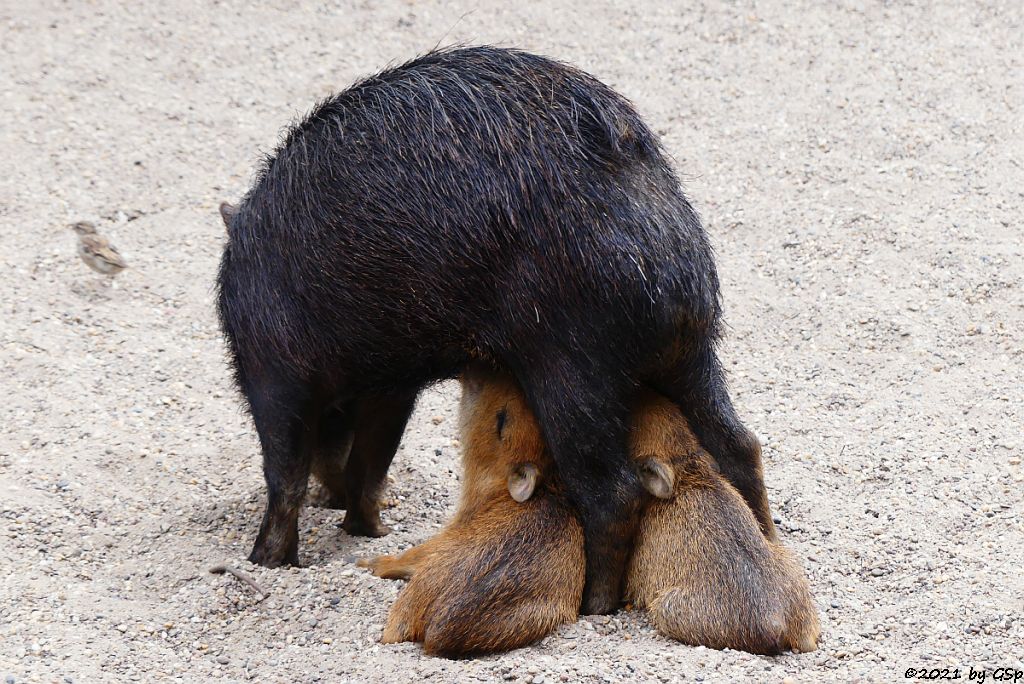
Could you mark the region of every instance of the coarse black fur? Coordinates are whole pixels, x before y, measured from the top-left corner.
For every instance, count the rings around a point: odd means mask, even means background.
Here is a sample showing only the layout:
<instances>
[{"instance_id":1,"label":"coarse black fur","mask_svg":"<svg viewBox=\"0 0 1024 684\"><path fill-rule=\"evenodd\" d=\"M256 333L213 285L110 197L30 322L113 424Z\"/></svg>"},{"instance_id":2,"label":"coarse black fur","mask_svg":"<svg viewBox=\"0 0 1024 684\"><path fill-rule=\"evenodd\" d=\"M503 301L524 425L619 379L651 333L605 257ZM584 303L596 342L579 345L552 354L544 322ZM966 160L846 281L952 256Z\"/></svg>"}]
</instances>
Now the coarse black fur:
<instances>
[{"instance_id":1,"label":"coarse black fur","mask_svg":"<svg viewBox=\"0 0 1024 684\"><path fill-rule=\"evenodd\" d=\"M588 553L584 610L603 613L615 607L637 517L641 489L627 456L627 399L640 381L651 384L680 404L702 442L755 509L767 535L773 535L755 439L742 427L730 404L715 351L720 315L718 280L707 236L654 136L626 99L576 68L521 51L482 46L437 51L370 77L321 103L286 135L233 216L219 275L220 315L237 375L261 440L270 501L250 559L268 566L297 562L297 518L314 452L322 455L320 416L328 415L360 433L354 417L370 395L395 406L385 428L376 429L366 459L385 458L382 479L411 407L406 399L430 382L455 376L470 359L482 359L508 369L523 387L583 523Z\"/></svg>"}]
</instances>

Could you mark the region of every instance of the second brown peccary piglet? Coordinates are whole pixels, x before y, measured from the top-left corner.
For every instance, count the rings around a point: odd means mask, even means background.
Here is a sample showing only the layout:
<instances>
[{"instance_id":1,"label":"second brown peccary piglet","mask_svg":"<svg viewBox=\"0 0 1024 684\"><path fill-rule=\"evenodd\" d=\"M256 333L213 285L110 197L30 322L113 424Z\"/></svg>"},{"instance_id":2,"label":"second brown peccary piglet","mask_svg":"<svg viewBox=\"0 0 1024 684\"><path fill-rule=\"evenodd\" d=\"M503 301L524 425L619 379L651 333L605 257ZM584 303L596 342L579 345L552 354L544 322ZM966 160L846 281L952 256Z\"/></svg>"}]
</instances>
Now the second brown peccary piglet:
<instances>
[{"instance_id":1,"label":"second brown peccary piglet","mask_svg":"<svg viewBox=\"0 0 1024 684\"><path fill-rule=\"evenodd\" d=\"M718 473L711 458L700 446L677 407L662 396L645 390L634 405L630 447L645 487L655 498L644 507L633 553L626 575L626 598L638 607L649 609L659 632L685 643L719 649L728 648L762 654L775 654L788 650L805 652L815 650L820 629L807 578L790 551L776 541L766 541L751 511L734 487Z\"/></svg>"},{"instance_id":2,"label":"second brown peccary piglet","mask_svg":"<svg viewBox=\"0 0 1024 684\"><path fill-rule=\"evenodd\" d=\"M706 234L654 134L625 99L592 77L570 66L513 49L470 47L437 51L370 77L325 100L287 133L238 207L222 210L229 231L219 273L219 311L238 385L245 397L261 443L269 502L249 560L269 567L298 563L297 519L312 469L323 479L335 504L348 507L344 527L353 534L381 535L378 495L419 389L434 381L456 376L469 361L482 359L508 370L523 389L586 535L587 579L583 610L602 613L615 608L643 491L627 456L628 398L638 384L654 385L680 407L724 474L747 499L768 539L775 535L764 488L758 442L735 416L715 350L721 327L718 278Z\"/></svg>"}]
</instances>

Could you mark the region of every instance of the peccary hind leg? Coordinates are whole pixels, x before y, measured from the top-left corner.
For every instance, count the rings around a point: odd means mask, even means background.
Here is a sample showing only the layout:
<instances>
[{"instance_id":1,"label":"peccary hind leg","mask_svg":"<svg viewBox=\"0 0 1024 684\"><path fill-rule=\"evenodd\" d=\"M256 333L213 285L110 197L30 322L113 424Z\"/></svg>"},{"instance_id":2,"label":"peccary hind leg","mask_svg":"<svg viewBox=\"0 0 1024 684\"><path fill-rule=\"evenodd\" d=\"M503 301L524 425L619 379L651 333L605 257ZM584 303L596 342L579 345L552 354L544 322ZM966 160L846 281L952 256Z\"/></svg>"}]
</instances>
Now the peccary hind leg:
<instances>
[{"instance_id":1,"label":"peccary hind leg","mask_svg":"<svg viewBox=\"0 0 1024 684\"><path fill-rule=\"evenodd\" d=\"M535 368L520 385L527 389L527 396L555 462L567 493L577 509L584 532L586 555L586 581L581 609L584 614L607 614L618 608L626 565L638 524L642 490L635 470L628 457L628 390L615 384L615 370L587 372L564 359L560 365Z\"/></svg>"},{"instance_id":2,"label":"peccary hind leg","mask_svg":"<svg viewBox=\"0 0 1024 684\"><path fill-rule=\"evenodd\" d=\"M685 358L675 371L655 379L652 383L679 405L702 446L713 456L722 475L736 488L753 512L766 538L770 541L778 541L771 514L764 482L760 443L755 435L743 425L735 411L728 393L723 371L713 347L707 344L696 353Z\"/></svg>"}]
</instances>

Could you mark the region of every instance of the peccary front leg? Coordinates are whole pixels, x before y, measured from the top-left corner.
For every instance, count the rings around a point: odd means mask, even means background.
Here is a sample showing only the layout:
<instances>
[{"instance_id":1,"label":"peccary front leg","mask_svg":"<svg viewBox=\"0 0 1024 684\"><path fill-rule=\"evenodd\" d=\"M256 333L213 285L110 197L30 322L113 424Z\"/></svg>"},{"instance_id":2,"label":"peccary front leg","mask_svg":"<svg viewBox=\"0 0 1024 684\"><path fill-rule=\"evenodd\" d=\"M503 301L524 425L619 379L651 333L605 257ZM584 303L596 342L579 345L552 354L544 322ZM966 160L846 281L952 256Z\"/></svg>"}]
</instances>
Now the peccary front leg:
<instances>
[{"instance_id":1,"label":"peccary front leg","mask_svg":"<svg viewBox=\"0 0 1024 684\"><path fill-rule=\"evenodd\" d=\"M332 406L320 417L316 441L312 455L312 473L322 485L322 491L316 498L310 497L310 503L332 509L348 509L348 501L345 486L345 474L352 448L354 433L351 411L343 410L336 406Z\"/></svg>"},{"instance_id":2,"label":"peccary front leg","mask_svg":"<svg viewBox=\"0 0 1024 684\"><path fill-rule=\"evenodd\" d=\"M379 537L388 534L391 530L380 521L380 504L387 472L393 459L416 401L417 391L409 391L362 397L359 401L355 413L355 436L343 478L347 508L343 529L351 535L360 536Z\"/></svg>"},{"instance_id":3,"label":"peccary front leg","mask_svg":"<svg viewBox=\"0 0 1024 684\"><path fill-rule=\"evenodd\" d=\"M268 492L267 506L255 544L249 558L251 562L268 567L277 567L283 565L298 565L298 516L306 491L310 471L311 451L316 413L309 387L298 381L263 377L257 383L243 383L263 452L263 466Z\"/></svg>"}]
</instances>

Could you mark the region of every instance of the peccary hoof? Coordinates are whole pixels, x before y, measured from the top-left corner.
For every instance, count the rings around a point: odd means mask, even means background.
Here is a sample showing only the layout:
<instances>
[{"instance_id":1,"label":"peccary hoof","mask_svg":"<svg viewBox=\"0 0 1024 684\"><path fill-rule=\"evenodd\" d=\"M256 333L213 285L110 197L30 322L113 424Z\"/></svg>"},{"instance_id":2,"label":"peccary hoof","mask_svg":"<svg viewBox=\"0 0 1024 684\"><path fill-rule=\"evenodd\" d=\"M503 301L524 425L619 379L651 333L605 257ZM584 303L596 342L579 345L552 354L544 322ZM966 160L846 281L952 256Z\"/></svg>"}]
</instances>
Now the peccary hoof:
<instances>
[{"instance_id":1,"label":"peccary hoof","mask_svg":"<svg viewBox=\"0 0 1024 684\"><path fill-rule=\"evenodd\" d=\"M269 549L267 545L258 541L254 547L248 558L249 562L258 565L269 568L275 568L285 566L290 566L299 567L297 548L295 551L282 553L280 551Z\"/></svg>"},{"instance_id":2,"label":"peccary hoof","mask_svg":"<svg viewBox=\"0 0 1024 684\"><path fill-rule=\"evenodd\" d=\"M391 529L380 521L347 515L342 525L342 529L351 536L357 536L377 538L385 536L391 532Z\"/></svg>"}]
</instances>

